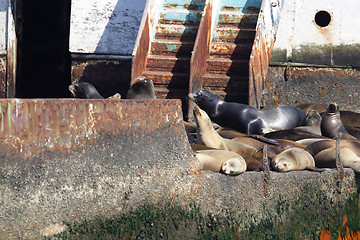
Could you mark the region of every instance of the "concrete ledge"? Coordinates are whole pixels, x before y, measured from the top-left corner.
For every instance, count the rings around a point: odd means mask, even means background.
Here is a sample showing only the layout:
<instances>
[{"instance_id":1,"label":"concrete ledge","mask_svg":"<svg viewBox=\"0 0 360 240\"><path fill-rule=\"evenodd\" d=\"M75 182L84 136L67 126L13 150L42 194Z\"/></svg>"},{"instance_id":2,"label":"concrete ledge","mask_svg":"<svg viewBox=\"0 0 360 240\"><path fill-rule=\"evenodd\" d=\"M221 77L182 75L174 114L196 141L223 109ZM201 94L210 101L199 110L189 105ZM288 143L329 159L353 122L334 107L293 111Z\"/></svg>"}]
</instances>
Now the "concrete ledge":
<instances>
[{"instance_id":1,"label":"concrete ledge","mask_svg":"<svg viewBox=\"0 0 360 240\"><path fill-rule=\"evenodd\" d=\"M44 235L52 235L51 226L64 226L64 224L78 224L95 219L104 219L117 217L145 205L159 206L163 203L173 203L191 212L194 208L200 209L203 216L212 215L219 219L227 219L236 222L237 231L249 234L248 230L269 221L276 225L291 226L293 220L297 220L306 230L307 226L315 227L312 237L319 236L322 227L327 227L331 220L335 218L341 221L343 207L350 194L356 190L356 182L354 172L346 168L344 178L341 184L341 191L336 190L337 170L328 170L322 173L304 171L285 173L272 172L265 192L263 173L250 172L234 177L208 172L197 174L191 173L190 169L175 164L163 165L155 163L154 167L148 167L138 172L139 166L126 166L124 161L112 166L105 164L93 165L93 171L86 170L86 174L76 173L65 165L60 172L54 171L40 177L24 178L1 178L0 187L1 198L0 211L0 238L4 239L31 238L37 239ZM310 210L313 219L308 221L306 207ZM309 232L300 232L300 236L308 236Z\"/></svg>"},{"instance_id":2,"label":"concrete ledge","mask_svg":"<svg viewBox=\"0 0 360 240\"><path fill-rule=\"evenodd\" d=\"M37 239L63 231L68 226L82 226L93 221L106 222L110 219L121 219L113 230L125 238L132 236L159 238L162 232L152 232L153 226L165 230L169 239L197 238L215 236L227 238L240 236L250 239L265 239L268 233L276 239L289 234L301 239L318 237L322 229L337 229L341 224L347 199L356 191L356 177L352 169L346 169L341 182L336 170L328 170L322 173L306 171L284 173L270 172L270 177L265 181L263 172L249 172L233 177L207 171L196 173L197 162L188 143L183 124L179 100L132 101L128 100L35 100L7 99L0 102L0 239ZM143 229L145 223L155 215L160 219L150 223L148 234ZM360 216L359 206L354 203L354 212ZM216 235L218 230L226 235ZM189 225L195 231L187 231ZM128 224L124 231L122 224ZM91 229L87 237L94 233Z\"/></svg>"}]
</instances>

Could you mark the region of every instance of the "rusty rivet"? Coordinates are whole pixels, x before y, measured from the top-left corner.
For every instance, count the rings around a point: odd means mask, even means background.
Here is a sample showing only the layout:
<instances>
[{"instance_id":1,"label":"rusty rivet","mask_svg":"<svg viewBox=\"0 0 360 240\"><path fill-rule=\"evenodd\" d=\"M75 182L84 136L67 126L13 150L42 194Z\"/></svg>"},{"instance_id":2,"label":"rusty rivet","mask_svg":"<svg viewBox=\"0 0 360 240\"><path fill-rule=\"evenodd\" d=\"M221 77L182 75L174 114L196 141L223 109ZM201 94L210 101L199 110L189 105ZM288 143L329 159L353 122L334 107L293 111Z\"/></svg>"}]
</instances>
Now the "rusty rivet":
<instances>
[{"instance_id":1,"label":"rusty rivet","mask_svg":"<svg viewBox=\"0 0 360 240\"><path fill-rule=\"evenodd\" d=\"M271 5L272 7L276 7L277 6L277 2L272 2Z\"/></svg>"}]
</instances>

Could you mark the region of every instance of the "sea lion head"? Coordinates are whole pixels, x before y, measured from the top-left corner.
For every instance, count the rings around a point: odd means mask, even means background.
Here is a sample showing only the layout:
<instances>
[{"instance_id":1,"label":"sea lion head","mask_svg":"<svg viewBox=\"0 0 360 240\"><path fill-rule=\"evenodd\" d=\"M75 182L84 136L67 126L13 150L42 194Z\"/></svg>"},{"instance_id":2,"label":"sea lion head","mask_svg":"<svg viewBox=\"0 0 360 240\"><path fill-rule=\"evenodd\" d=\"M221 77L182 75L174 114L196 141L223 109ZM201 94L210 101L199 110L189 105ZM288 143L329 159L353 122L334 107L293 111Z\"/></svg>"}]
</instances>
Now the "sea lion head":
<instances>
[{"instance_id":1,"label":"sea lion head","mask_svg":"<svg viewBox=\"0 0 360 240\"><path fill-rule=\"evenodd\" d=\"M284 172L290 171L294 169L294 164L289 158L285 157L279 157L281 158L274 159L272 163L273 164L273 168L277 171Z\"/></svg>"},{"instance_id":2,"label":"sea lion head","mask_svg":"<svg viewBox=\"0 0 360 240\"><path fill-rule=\"evenodd\" d=\"M203 126L203 124L207 124L209 128L210 126L212 127L211 121L209 117L206 112L199 108L201 107L197 106L194 106L193 110L194 118L197 124L198 125Z\"/></svg>"},{"instance_id":3,"label":"sea lion head","mask_svg":"<svg viewBox=\"0 0 360 240\"><path fill-rule=\"evenodd\" d=\"M74 98L87 99L103 99L103 98L96 89L93 85L87 82L80 82L77 80L75 80L68 88Z\"/></svg>"},{"instance_id":4,"label":"sea lion head","mask_svg":"<svg viewBox=\"0 0 360 240\"><path fill-rule=\"evenodd\" d=\"M221 172L227 175L237 175L245 171L246 171L246 164L245 160L241 161L241 159L237 158L231 158L224 162L221 168Z\"/></svg>"},{"instance_id":5,"label":"sea lion head","mask_svg":"<svg viewBox=\"0 0 360 240\"><path fill-rule=\"evenodd\" d=\"M321 134L326 137L333 138L334 138L338 137L339 133L348 134L348 133L342 123L340 116L340 111L339 107L335 102L331 102L326 112L322 115L322 119L320 127L321 127Z\"/></svg>"},{"instance_id":6,"label":"sea lion head","mask_svg":"<svg viewBox=\"0 0 360 240\"><path fill-rule=\"evenodd\" d=\"M310 109L306 114L306 126L315 126L320 127L322 118L318 111L314 110L315 109Z\"/></svg>"},{"instance_id":7,"label":"sea lion head","mask_svg":"<svg viewBox=\"0 0 360 240\"><path fill-rule=\"evenodd\" d=\"M126 97L128 99L156 99L156 97L154 89L154 85L152 80L144 76L140 76L135 79L135 82L131 85Z\"/></svg>"},{"instance_id":8,"label":"sea lion head","mask_svg":"<svg viewBox=\"0 0 360 240\"><path fill-rule=\"evenodd\" d=\"M339 106L335 103L337 102L331 102L328 107L327 111L330 113L336 113L340 111L339 108Z\"/></svg>"},{"instance_id":9,"label":"sea lion head","mask_svg":"<svg viewBox=\"0 0 360 240\"><path fill-rule=\"evenodd\" d=\"M188 98L195 103L202 109L210 115L216 114L217 110L218 103L223 101L219 99L219 98L210 92L202 89L198 90L193 93L189 93Z\"/></svg>"}]
</instances>

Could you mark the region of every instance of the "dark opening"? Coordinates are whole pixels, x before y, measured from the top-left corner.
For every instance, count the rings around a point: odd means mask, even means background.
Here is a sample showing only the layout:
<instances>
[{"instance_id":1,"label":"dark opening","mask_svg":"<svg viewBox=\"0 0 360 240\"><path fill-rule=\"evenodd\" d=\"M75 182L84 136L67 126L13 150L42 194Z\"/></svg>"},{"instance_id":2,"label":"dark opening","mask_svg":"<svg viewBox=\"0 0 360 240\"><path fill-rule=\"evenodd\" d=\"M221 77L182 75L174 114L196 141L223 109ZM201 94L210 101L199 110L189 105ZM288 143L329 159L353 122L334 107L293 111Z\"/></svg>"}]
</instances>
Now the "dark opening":
<instances>
[{"instance_id":1,"label":"dark opening","mask_svg":"<svg viewBox=\"0 0 360 240\"><path fill-rule=\"evenodd\" d=\"M325 27L329 25L331 20L331 16L328 12L324 11L320 11L316 13L315 17L315 21L317 25L321 27Z\"/></svg>"},{"instance_id":2,"label":"dark opening","mask_svg":"<svg viewBox=\"0 0 360 240\"><path fill-rule=\"evenodd\" d=\"M21 1L18 12L19 26L17 30L18 40L17 74L16 83L15 96L21 98L54 98L71 97L67 87L71 82L70 77L71 59L70 61L69 44L70 12L71 0L37 0L33 1Z\"/></svg>"}]
</instances>

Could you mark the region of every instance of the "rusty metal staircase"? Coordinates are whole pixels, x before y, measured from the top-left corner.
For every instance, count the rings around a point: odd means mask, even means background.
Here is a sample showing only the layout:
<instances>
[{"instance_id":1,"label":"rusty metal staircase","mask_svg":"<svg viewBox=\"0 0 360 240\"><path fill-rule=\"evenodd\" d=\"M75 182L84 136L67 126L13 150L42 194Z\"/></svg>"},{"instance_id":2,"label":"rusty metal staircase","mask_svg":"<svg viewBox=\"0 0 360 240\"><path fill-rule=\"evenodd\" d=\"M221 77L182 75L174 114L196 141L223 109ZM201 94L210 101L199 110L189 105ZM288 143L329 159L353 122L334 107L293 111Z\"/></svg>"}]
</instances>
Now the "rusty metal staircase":
<instances>
[{"instance_id":1,"label":"rusty metal staircase","mask_svg":"<svg viewBox=\"0 0 360 240\"><path fill-rule=\"evenodd\" d=\"M158 3L158 8L162 9L158 13L159 18L155 15L150 20L154 21L153 28L148 30L153 30L148 41L150 42L149 50L143 71L139 74L147 77L153 80L155 88L155 92L158 98L178 98L185 102L188 94L190 71L190 60L198 28L205 4L205 0L165 0ZM186 105L183 104L183 110L186 111ZM133 78L138 75L133 72Z\"/></svg>"},{"instance_id":2,"label":"rusty metal staircase","mask_svg":"<svg viewBox=\"0 0 360 240\"><path fill-rule=\"evenodd\" d=\"M210 54L207 63L207 70L202 78L202 84L203 88L209 90L227 101L247 103L248 99L249 66L249 62L251 51L255 36L256 30L256 25L261 5L261 1L246 1L222 0L220 3L220 9L215 21L215 27L210 48Z\"/></svg>"},{"instance_id":3,"label":"rusty metal staircase","mask_svg":"<svg viewBox=\"0 0 360 240\"><path fill-rule=\"evenodd\" d=\"M187 99L187 94L201 88L210 90L219 97L228 101L247 103L257 107L261 107L261 96L265 82L271 52L275 37L283 0L148 0L144 13L133 55L132 80L141 75L147 76L153 80L158 98L178 98L182 100L185 119L192 108Z\"/></svg>"}]
</instances>

